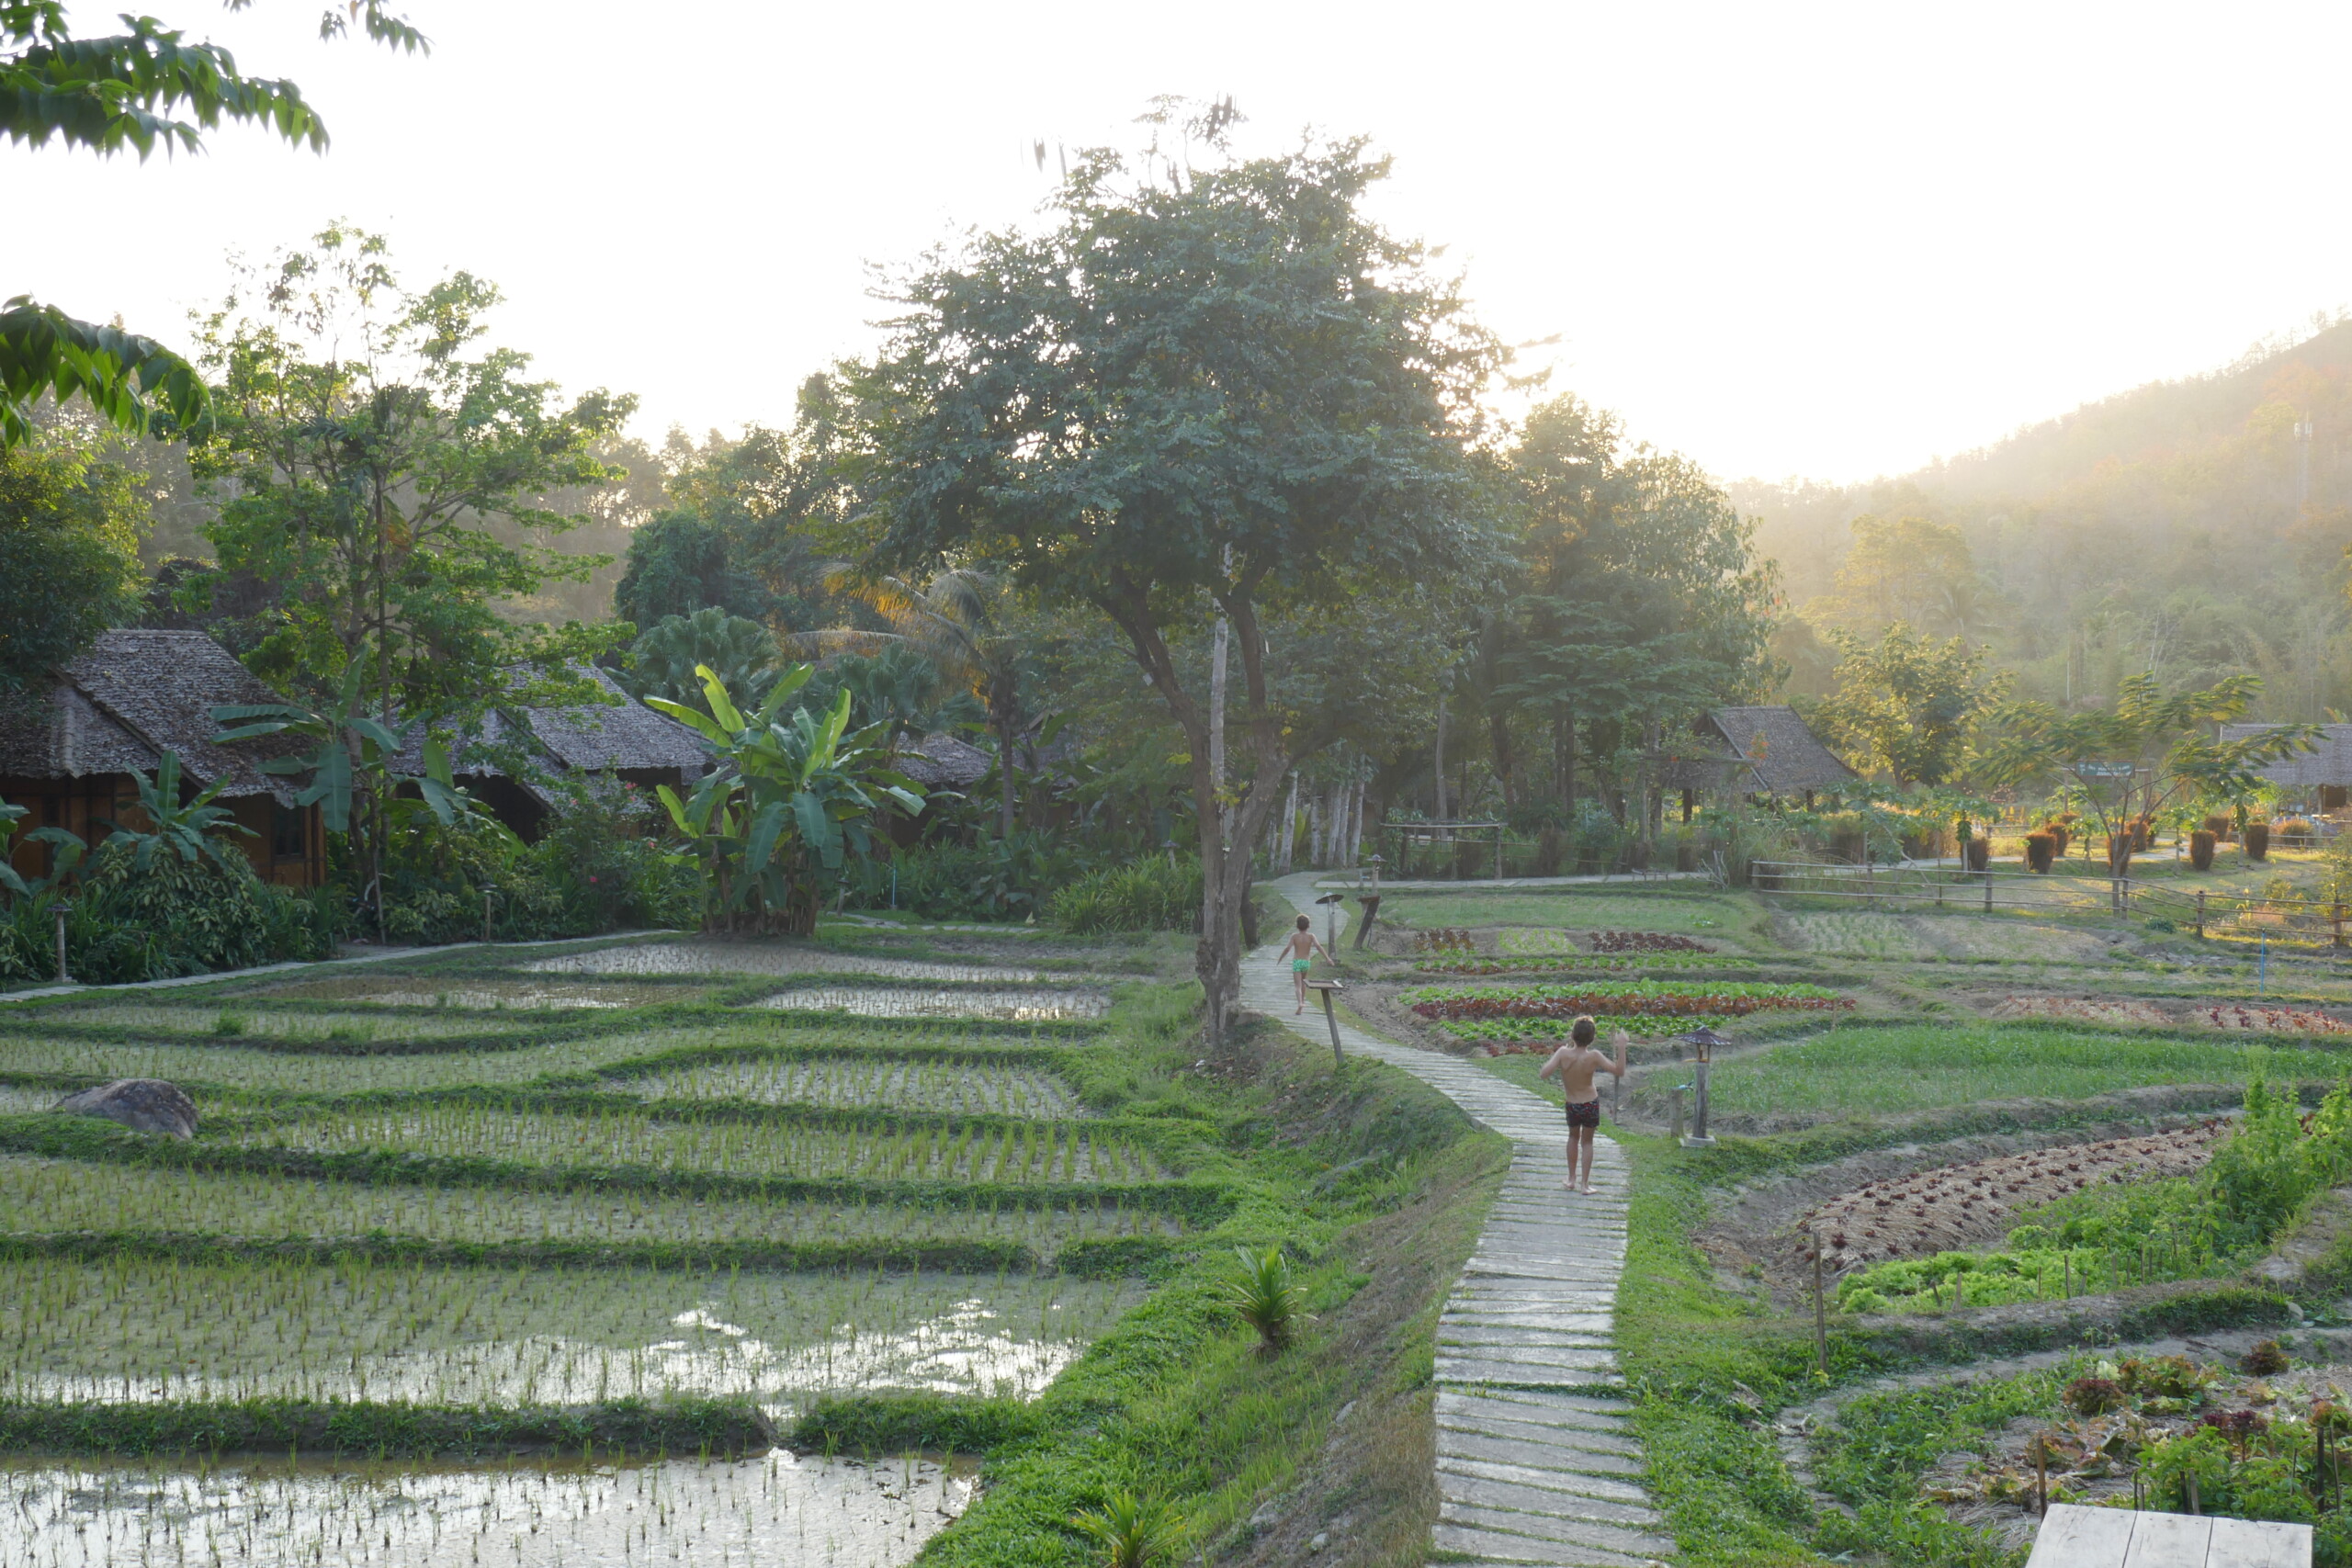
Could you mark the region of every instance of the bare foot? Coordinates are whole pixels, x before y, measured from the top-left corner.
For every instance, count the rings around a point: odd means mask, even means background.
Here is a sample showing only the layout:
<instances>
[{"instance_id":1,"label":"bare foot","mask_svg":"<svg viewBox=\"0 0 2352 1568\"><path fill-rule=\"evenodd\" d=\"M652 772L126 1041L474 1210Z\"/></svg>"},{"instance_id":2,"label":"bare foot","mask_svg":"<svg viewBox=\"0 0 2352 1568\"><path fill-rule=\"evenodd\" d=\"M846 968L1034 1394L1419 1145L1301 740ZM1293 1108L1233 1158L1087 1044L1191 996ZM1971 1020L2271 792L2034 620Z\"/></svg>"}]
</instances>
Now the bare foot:
<instances>
[{"instance_id":1,"label":"bare foot","mask_svg":"<svg viewBox=\"0 0 2352 1568\"><path fill-rule=\"evenodd\" d=\"M1561 1184L1564 1190L1572 1193L1577 1192L1578 1190L1573 1179L1564 1179Z\"/></svg>"},{"instance_id":2,"label":"bare foot","mask_svg":"<svg viewBox=\"0 0 2352 1568\"><path fill-rule=\"evenodd\" d=\"M1581 1192L1588 1195L1595 1193L1597 1190L1593 1185L1589 1183L1581 1188Z\"/></svg>"}]
</instances>

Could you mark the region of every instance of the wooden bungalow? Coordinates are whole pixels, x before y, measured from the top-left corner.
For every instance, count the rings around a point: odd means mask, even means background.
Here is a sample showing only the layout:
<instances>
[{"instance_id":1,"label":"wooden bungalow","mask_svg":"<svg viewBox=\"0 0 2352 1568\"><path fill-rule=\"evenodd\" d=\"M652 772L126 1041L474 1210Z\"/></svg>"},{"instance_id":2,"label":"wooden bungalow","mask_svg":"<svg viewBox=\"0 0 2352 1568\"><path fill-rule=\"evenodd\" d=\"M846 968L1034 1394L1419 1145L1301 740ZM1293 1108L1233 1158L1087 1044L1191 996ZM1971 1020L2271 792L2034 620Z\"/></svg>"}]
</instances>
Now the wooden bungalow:
<instances>
[{"instance_id":1,"label":"wooden bungalow","mask_svg":"<svg viewBox=\"0 0 2352 1568\"><path fill-rule=\"evenodd\" d=\"M649 792L661 784L682 789L698 780L712 765L711 749L694 731L629 696L607 672L592 666L573 671L596 683L614 702L567 707L501 707L492 709L460 745L452 742L455 780L476 795L498 819L528 842L541 837L565 796L548 782L558 777L611 778ZM422 728L412 732L408 748L394 762L395 770L413 774L424 772Z\"/></svg>"},{"instance_id":2,"label":"wooden bungalow","mask_svg":"<svg viewBox=\"0 0 2352 1568\"><path fill-rule=\"evenodd\" d=\"M56 672L49 685L0 700L0 800L28 808L20 828L62 827L96 848L117 821L138 824L136 774L153 775L166 751L178 754L187 794L222 783L219 800L248 831L233 838L263 881L298 887L318 886L325 879L326 843L317 807L295 804L301 781L260 771L260 762L304 750L300 740L266 736L223 747L210 739L223 728L209 716L214 706L281 701L207 634L191 630L114 630L102 635L89 651ZM24 874L45 874L51 860L47 846L18 844L13 862Z\"/></svg>"},{"instance_id":3,"label":"wooden bungalow","mask_svg":"<svg viewBox=\"0 0 2352 1568\"><path fill-rule=\"evenodd\" d=\"M2313 748L2256 770L2267 781L2301 795L2318 813L2328 814L2342 813L2352 801L2352 724L2320 725L2322 735ZM2220 739L2225 742L2245 739L2278 727L2268 723L2226 723L2220 726Z\"/></svg>"}]
</instances>

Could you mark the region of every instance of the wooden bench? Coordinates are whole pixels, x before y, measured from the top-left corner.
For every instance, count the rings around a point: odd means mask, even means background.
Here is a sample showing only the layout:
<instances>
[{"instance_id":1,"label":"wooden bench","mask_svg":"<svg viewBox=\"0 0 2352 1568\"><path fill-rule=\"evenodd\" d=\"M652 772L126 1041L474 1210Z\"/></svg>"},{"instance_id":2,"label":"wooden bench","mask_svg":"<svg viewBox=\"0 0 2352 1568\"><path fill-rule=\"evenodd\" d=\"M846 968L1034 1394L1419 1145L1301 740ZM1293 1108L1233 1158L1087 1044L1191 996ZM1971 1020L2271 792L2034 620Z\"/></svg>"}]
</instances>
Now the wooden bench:
<instances>
[{"instance_id":1,"label":"wooden bench","mask_svg":"<svg viewBox=\"0 0 2352 1568\"><path fill-rule=\"evenodd\" d=\"M2039 1533L2027 1568L2310 1568L2312 1558L2312 1531L2311 1526L2066 1505L2052 1505Z\"/></svg>"}]
</instances>

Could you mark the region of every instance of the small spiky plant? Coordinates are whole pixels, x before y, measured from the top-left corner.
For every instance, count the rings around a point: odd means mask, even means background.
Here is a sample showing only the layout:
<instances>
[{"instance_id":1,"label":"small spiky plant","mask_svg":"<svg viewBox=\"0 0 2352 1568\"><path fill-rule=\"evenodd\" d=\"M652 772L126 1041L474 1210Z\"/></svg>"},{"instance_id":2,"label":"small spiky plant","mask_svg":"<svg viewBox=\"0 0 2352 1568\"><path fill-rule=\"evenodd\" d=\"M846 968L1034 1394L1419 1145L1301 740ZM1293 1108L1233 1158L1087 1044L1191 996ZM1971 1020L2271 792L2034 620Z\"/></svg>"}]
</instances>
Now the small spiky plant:
<instances>
[{"instance_id":1,"label":"small spiky plant","mask_svg":"<svg viewBox=\"0 0 2352 1568\"><path fill-rule=\"evenodd\" d=\"M1101 1509L1071 1517L1070 1525L1103 1548L1102 1568L1146 1568L1170 1554L1176 1521L1164 1503L1124 1490L1110 1491Z\"/></svg>"},{"instance_id":2,"label":"small spiky plant","mask_svg":"<svg viewBox=\"0 0 2352 1568\"><path fill-rule=\"evenodd\" d=\"M1244 1247L1235 1248L1240 1272L1227 1286L1227 1300L1244 1322L1260 1334L1260 1354L1272 1357L1287 1348L1296 1326L1306 1319L1303 1292L1292 1280L1288 1261L1278 1243L1260 1253Z\"/></svg>"}]
</instances>

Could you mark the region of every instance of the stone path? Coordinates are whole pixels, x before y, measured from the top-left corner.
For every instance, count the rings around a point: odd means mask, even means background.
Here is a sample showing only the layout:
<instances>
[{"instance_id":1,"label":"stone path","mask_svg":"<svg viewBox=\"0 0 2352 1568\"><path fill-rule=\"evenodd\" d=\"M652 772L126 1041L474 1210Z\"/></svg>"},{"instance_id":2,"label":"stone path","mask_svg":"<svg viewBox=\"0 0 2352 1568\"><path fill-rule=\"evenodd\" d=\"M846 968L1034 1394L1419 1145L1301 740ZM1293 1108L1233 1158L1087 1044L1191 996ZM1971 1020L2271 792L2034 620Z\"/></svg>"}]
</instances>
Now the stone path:
<instances>
[{"instance_id":1,"label":"stone path","mask_svg":"<svg viewBox=\"0 0 2352 1568\"><path fill-rule=\"evenodd\" d=\"M1594 1195L1563 1192L1565 1128L1559 1108L1461 1058L1396 1044L1342 1022L1342 1050L1376 1058L1423 1079L1514 1145L1513 1162L1474 1252L1440 1317L1436 1350L1437 1468L1442 1506L1431 1546L1459 1561L1621 1568L1670 1556L1675 1549L1639 1483L1644 1467L1628 1419L1611 1340L1614 1297L1625 1251L1628 1176L1622 1152L1605 1134L1596 1140ZM1252 954L1244 970L1242 1004L1328 1047L1329 1032L1318 1010L1295 1016L1291 980L1275 944ZM1314 914L1315 874L1297 874L1275 885L1295 908Z\"/></svg>"}]
</instances>

